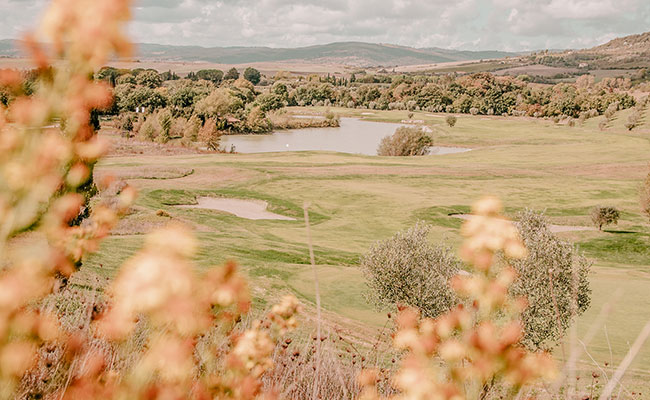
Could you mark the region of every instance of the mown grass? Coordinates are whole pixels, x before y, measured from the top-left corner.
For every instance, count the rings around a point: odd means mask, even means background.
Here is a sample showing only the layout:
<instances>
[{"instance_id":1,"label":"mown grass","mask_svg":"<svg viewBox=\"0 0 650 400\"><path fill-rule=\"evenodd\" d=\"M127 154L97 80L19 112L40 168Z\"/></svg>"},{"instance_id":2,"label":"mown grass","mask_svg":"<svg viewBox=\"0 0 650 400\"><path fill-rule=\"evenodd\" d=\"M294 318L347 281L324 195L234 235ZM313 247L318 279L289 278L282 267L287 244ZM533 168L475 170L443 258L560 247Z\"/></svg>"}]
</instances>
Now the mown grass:
<instances>
[{"instance_id":1,"label":"mown grass","mask_svg":"<svg viewBox=\"0 0 650 400\"><path fill-rule=\"evenodd\" d=\"M461 240L459 231L462 221L448 215L468 212L471 204L486 193L503 198L508 216L527 208L544 211L554 224L591 226L589 211L598 204L616 205L622 212L621 222L605 231L565 232L561 236L576 243L595 263L592 275L593 305L579 321L579 333L584 334L617 289L623 291L606 323L608 337L600 333L588 349L596 362L610 361L610 344L614 363L619 362L649 316L650 298L646 293L650 283L650 226L638 209L638 188L648 170L647 165L650 152L650 131L627 132L616 123L605 131L598 130L598 118L570 127L557 125L550 121L533 119L460 116L457 126L451 129L444 124L444 115L416 113L413 119L421 119L434 129L434 144L467 146L475 149L469 153L411 158L376 157L318 152L218 155L114 157L103 161L97 169L107 168L115 172L159 167L195 170L193 174L176 180L133 181L141 193L137 204L152 213L161 208L177 219L197 226L200 247L196 260L200 268L210 268L232 258L239 261L250 278L256 304L265 305L284 292L293 292L308 304L314 301L313 280L306 243L302 206L308 201L324 308L340 318L339 324L355 321L371 331L385 322L385 316L371 307L364 298L365 282L356 266L360 256L374 243L422 220L433 225L431 240L458 246ZM216 211L180 208L175 206L194 203L197 196L221 196L267 200L271 211L296 218L296 221L250 221ZM110 237L84 265L110 277L120 264L142 244L142 236ZM374 116L360 115L367 110L332 109L339 114L393 122L408 118L406 111L373 112ZM650 374L650 347L646 346L633 365L634 371ZM586 368L595 368L587 355L582 360ZM293 111L312 112L325 109L307 108Z\"/></svg>"}]
</instances>

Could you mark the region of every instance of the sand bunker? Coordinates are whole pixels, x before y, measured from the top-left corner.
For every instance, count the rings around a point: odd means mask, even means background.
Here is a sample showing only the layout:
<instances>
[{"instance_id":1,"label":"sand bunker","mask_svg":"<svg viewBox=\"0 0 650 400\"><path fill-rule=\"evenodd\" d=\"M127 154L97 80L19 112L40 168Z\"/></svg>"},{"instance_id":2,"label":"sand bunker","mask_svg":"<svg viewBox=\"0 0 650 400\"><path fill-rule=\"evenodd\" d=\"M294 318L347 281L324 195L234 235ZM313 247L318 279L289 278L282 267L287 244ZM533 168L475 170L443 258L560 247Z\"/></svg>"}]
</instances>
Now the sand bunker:
<instances>
[{"instance_id":1,"label":"sand bunker","mask_svg":"<svg viewBox=\"0 0 650 400\"><path fill-rule=\"evenodd\" d=\"M184 205L179 207L188 208L192 208L216 210L226 212L242 218L253 220L286 220L295 221L295 218L284 216L267 211L268 202L258 200L247 200L227 198L205 197L198 197L196 205Z\"/></svg>"},{"instance_id":2,"label":"sand bunker","mask_svg":"<svg viewBox=\"0 0 650 400\"><path fill-rule=\"evenodd\" d=\"M597 229L593 227L577 226L557 225L549 224L548 226L551 232L556 233L578 231L592 231ZM465 220L469 220L475 217L474 215L466 214L452 214L451 217L458 218Z\"/></svg>"}]
</instances>

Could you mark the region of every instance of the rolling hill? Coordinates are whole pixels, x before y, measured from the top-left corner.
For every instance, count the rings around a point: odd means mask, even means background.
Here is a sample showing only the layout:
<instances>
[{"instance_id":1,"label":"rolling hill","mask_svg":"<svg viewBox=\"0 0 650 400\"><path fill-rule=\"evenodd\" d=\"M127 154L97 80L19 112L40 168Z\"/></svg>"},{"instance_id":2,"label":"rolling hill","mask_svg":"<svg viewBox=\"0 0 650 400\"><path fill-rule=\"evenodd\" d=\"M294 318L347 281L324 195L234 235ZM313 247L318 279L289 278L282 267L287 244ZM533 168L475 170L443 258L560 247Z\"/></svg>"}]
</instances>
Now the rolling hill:
<instances>
[{"instance_id":1,"label":"rolling hill","mask_svg":"<svg viewBox=\"0 0 650 400\"><path fill-rule=\"evenodd\" d=\"M502 58L519 54L496 51L462 51L433 48L419 49L394 45L357 42L340 42L321 45L293 48L247 47L214 47L208 48L197 46L174 46L154 44L138 44L135 58L144 61L168 61L207 62L225 64L242 64L260 62L298 61L318 63L341 64L355 66L392 66L422 64ZM0 40L0 56L14 57L19 55L20 42L13 40Z\"/></svg>"}]
</instances>

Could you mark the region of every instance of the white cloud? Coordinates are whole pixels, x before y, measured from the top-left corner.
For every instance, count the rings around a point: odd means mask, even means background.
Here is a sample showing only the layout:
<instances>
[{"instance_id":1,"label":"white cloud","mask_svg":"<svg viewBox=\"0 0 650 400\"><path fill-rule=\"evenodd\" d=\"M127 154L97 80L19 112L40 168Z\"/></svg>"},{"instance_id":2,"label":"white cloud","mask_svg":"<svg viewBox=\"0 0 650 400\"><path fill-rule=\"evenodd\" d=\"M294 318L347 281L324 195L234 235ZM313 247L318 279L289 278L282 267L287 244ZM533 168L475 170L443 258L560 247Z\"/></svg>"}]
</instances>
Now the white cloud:
<instances>
[{"instance_id":1,"label":"white cloud","mask_svg":"<svg viewBox=\"0 0 650 400\"><path fill-rule=\"evenodd\" d=\"M134 41L167 44L213 46L233 46L238 45L288 47L340 41L361 41L391 43L421 47L438 47L470 49L492 49L511 50L592 46L612 37L642 32L650 28L650 0L356 0L136 0L135 20L129 28ZM19 37L21 32L33 25L46 4L46 0L0 0L0 37Z\"/></svg>"}]
</instances>

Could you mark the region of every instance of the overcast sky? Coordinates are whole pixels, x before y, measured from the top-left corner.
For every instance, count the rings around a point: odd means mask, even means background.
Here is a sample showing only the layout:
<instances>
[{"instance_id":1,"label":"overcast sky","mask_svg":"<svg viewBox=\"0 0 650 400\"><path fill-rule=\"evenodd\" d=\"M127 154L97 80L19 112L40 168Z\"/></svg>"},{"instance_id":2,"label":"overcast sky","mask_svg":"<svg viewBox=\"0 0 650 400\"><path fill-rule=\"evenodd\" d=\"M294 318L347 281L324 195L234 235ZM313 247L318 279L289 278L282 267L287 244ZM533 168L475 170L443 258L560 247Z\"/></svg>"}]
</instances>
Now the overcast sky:
<instances>
[{"instance_id":1,"label":"overcast sky","mask_svg":"<svg viewBox=\"0 0 650 400\"><path fill-rule=\"evenodd\" d=\"M594 46L616 37L650 30L650 0L220 0L137 0L130 31L134 41L139 42L182 45L219 46L254 46L293 47L341 41L357 41L398 44L416 47L437 47L476 50L480 49L521 50L552 48L582 48ZM45 6L47 0L0 0L0 38L15 38L35 23Z\"/></svg>"}]
</instances>

